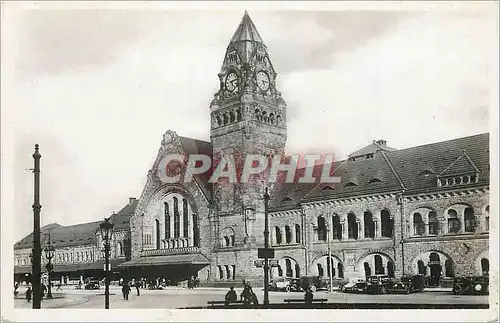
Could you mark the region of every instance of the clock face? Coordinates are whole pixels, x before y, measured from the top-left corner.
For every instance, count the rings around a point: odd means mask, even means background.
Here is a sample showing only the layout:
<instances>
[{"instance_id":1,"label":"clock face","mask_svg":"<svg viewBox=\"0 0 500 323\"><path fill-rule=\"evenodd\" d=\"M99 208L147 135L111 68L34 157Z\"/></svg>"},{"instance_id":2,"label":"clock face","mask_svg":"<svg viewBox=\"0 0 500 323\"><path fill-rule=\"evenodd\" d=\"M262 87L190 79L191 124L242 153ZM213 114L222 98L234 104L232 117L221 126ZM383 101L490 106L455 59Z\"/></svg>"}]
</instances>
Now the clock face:
<instances>
[{"instance_id":1,"label":"clock face","mask_svg":"<svg viewBox=\"0 0 500 323\"><path fill-rule=\"evenodd\" d=\"M226 77L225 82L225 86L228 91L233 92L237 89L238 85L238 77L235 72L230 72Z\"/></svg>"},{"instance_id":2,"label":"clock face","mask_svg":"<svg viewBox=\"0 0 500 323\"><path fill-rule=\"evenodd\" d=\"M257 84L260 89L264 91L268 90L269 88L270 82L267 73L263 72L264 71L259 71L257 74Z\"/></svg>"}]
</instances>

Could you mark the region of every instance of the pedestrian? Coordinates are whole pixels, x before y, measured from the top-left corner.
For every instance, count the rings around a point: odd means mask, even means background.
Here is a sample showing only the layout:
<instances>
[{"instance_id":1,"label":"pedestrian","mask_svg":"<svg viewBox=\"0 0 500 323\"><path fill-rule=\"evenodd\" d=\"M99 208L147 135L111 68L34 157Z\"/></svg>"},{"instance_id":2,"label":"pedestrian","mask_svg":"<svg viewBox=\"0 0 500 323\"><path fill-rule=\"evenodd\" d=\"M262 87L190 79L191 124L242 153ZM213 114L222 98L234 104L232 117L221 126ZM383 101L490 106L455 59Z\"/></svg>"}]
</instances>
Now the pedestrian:
<instances>
[{"instance_id":1,"label":"pedestrian","mask_svg":"<svg viewBox=\"0 0 500 323\"><path fill-rule=\"evenodd\" d=\"M250 304L252 299L252 292L250 284L246 283L244 288L240 296L244 303L245 304Z\"/></svg>"},{"instance_id":2,"label":"pedestrian","mask_svg":"<svg viewBox=\"0 0 500 323\"><path fill-rule=\"evenodd\" d=\"M234 286L231 286L230 289L225 296L225 305L229 305L229 303L238 301L237 300L237 295L235 291L234 290Z\"/></svg>"},{"instance_id":3,"label":"pedestrian","mask_svg":"<svg viewBox=\"0 0 500 323\"><path fill-rule=\"evenodd\" d=\"M14 296L17 297L18 293L17 288L18 290L19 284L16 282L14 286Z\"/></svg>"},{"instance_id":4,"label":"pedestrian","mask_svg":"<svg viewBox=\"0 0 500 323\"><path fill-rule=\"evenodd\" d=\"M140 288L141 284L140 281L136 281L135 283L135 287L137 292L137 296L140 296Z\"/></svg>"},{"instance_id":5,"label":"pedestrian","mask_svg":"<svg viewBox=\"0 0 500 323\"><path fill-rule=\"evenodd\" d=\"M304 297L305 301L306 304L311 305L312 305L313 299L313 293L311 287L308 287L306 290Z\"/></svg>"},{"instance_id":6,"label":"pedestrian","mask_svg":"<svg viewBox=\"0 0 500 323\"><path fill-rule=\"evenodd\" d=\"M32 291L31 286L28 286L27 290L26 291L26 295L25 293L27 301L30 302L32 297Z\"/></svg>"},{"instance_id":7,"label":"pedestrian","mask_svg":"<svg viewBox=\"0 0 500 323\"><path fill-rule=\"evenodd\" d=\"M130 291L130 287L128 283L124 282L122 288L122 292L124 299L124 300L128 300L128 298Z\"/></svg>"},{"instance_id":8,"label":"pedestrian","mask_svg":"<svg viewBox=\"0 0 500 323\"><path fill-rule=\"evenodd\" d=\"M62 290L61 286L62 288L62 284L60 282L57 284L57 288L56 291Z\"/></svg>"}]
</instances>

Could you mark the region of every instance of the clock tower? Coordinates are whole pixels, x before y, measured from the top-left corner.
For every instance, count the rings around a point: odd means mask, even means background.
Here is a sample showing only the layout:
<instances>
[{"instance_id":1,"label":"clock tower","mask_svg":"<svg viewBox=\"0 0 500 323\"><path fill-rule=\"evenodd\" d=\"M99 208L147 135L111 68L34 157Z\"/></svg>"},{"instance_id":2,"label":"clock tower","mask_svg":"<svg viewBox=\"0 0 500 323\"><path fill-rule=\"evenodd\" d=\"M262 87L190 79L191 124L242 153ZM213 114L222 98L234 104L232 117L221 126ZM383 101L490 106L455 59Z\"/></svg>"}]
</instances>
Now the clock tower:
<instances>
[{"instance_id":1,"label":"clock tower","mask_svg":"<svg viewBox=\"0 0 500 323\"><path fill-rule=\"evenodd\" d=\"M243 160L245 156L250 154L270 157L283 154L286 141L286 104L276 86L277 74L272 64L265 44L247 11L243 17L227 48L221 69L219 74L220 86L210 106L211 114L211 138L215 160L225 156L233 156L236 162ZM262 195L266 184L263 179L248 183L215 183L214 188L214 196L218 205L218 209L220 216L250 215L263 212L263 204Z\"/></svg>"}]
</instances>

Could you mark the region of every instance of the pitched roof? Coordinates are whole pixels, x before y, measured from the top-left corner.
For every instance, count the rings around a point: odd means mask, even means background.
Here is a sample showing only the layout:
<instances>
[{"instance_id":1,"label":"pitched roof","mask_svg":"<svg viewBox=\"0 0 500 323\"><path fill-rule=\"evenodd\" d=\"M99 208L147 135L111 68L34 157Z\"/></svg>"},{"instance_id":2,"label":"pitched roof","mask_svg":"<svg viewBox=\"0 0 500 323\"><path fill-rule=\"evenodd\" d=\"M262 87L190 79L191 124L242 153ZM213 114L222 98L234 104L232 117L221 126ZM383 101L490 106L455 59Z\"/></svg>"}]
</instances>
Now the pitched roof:
<instances>
[{"instance_id":1,"label":"pitched roof","mask_svg":"<svg viewBox=\"0 0 500 323\"><path fill-rule=\"evenodd\" d=\"M479 172L479 182L467 184L473 186L489 185L489 135L487 133L398 150L379 150L375 152L373 158L356 161L347 160L334 163L333 168L333 175L341 177L340 183L328 183L296 184L292 183L277 185L271 197L270 210L274 212L299 208L301 203L332 198L338 198L398 191L413 193L423 191L437 191L450 188L448 187L438 187L436 180L437 174ZM315 169L315 177L318 177L318 173Z\"/></svg>"},{"instance_id":2,"label":"pitched roof","mask_svg":"<svg viewBox=\"0 0 500 323\"><path fill-rule=\"evenodd\" d=\"M184 150L188 155L195 154L200 154L208 156L212 159L213 152L213 148L211 143L209 142L186 137L178 136L180 142ZM212 172L205 172L201 174L196 174L193 176L198 183L206 197L210 200L213 185L209 181Z\"/></svg>"},{"instance_id":3,"label":"pitched roof","mask_svg":"<svg viewBox=\"0 0 500 323\"><path fill-rule=\"evenodd\" d=\"M133 215L138 204L138 200L135 198L129 198L129 203L122 208L121 210L114 214L110 217L110 222L114 224L114 229L115 231L122 230L127 230L129 229L129 225L130 219Z\"/></svg>"},{"instance_id":4,"label":"pitched roof","mask_svg":"<svg viewBox=\"0 0 500 323\"><path fill-rule=\"evenodd\" d=\"M236 31L231 39L231 43L243 41L250 41L264 43L261 37L249 15L247 11L245 11L244 15Z\"/></svg>"},{"instance_id":5,"label":"pitched roof","mask_svg":"<svg viewBox=\"0 0 500 323\"><path fill-rule=\"evenodd\" d=\"M62 226L56 223L44 226L41 230L41 242L42 246L48 242L49 234L50 233L51 244L56 248L61 247L68 247L77 245L94 244L96 243L96 233L102 220L93 222L83 223L67 226ZM133 198L129 198L129 203L122 208L119 212L111 216L111 221L115 226L114 230L123 230L128 228L130 218L133 214L138 203L137 199ZM14 249L19 249L32 248L33 244L33 233L30 233L29 235L14 244Z\"/></svg>"},{"instance_id":6,"label":"pitched roof","mask_svg":"<svg viewBox=\"0 0 500 323\"><path fill-rule=\"evenodd\" d=\"M435 190L446 189L450 189L446 187L439 188L436 184L436 176L448 168L463 155L464 150L472 163L480 171L479 182L470 184L473 186L478 186L489 185L489 134L485 133L441 142L418 146L386 153L394 168L401 178L408 192L414 192L431 189ZM465 167L464 171L471 170L471 164L465 161L456 163L449 169L455 172L464 172L458 169L459 166Z\"/></svg>"},{"instance_id":7,"label":"pitched roof","mask_svg":"<svg viewBox=\"0 0 500 323\"><path fill-rule=\"evenodd\" d=\"M77 245L91 244L95 243L95 234L101 221L96 222L84 223L68 226L63 226L55 227L50 230L45 230L41 235L41 244L43 245L47 243L48 237L48 233L50 233L51 244L55 247L65 247ZM19 249L32 248L33 242L33 232L21 240L14 245L14 249Z\"/></svg>"},{"instance_id":8,"label":"pitched roof","mask_svg":"<svg viewBox=\"0 0 500 323\"><path fill-rule=\"evenodd\" d=\"M385 151L393 151L397 149L386 146L386 141L381 139L382 140L375 141L375 140L370 144L350 154L349 157L357 157L369 154L373 154L377 152L382 150Z\"/></svg>"}]
</instances>

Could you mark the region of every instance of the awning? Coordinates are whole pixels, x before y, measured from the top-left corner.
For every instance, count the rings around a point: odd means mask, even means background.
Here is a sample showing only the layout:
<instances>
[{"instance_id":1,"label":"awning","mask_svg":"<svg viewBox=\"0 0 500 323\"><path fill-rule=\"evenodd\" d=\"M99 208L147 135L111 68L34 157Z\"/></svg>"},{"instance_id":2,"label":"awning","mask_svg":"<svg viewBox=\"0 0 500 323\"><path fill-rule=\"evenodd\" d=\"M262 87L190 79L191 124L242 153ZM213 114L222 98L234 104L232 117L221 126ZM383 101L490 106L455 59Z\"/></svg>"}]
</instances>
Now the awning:
<instances>
[{"instance_id":1,"label":"awning","mask_svg":"<svg viewBox=\"0 0 500 323\"><path fill-rule=\"evenodd\" d=\"M128 267L148 266L183 265L207 265L211 262L203 255L199 253L195 254L166 255L160 256L141 257L118 265L119 268Z\"/></svg>"},{"instance_id":2,"label":"awning","mask_svg":"<svg viewBox=\"0 0 500 323\"><path fill-rule=\"evenodd\" d=\"M15 266L14 269L14 274L30 274L32 270L31 266Z\"/></svg>"}]
</instances>

